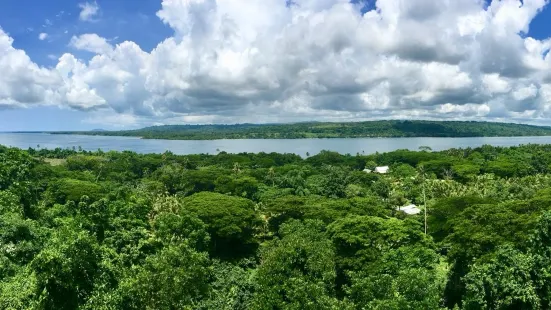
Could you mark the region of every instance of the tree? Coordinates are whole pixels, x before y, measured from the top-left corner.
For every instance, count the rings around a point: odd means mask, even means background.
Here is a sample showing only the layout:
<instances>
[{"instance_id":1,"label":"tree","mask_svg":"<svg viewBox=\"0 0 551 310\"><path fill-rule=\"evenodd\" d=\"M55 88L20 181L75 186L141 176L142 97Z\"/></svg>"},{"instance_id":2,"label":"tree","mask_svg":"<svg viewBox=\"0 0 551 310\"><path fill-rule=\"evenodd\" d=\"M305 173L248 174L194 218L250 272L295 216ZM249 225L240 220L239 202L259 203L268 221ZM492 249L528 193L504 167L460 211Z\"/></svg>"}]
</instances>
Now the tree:
<instances>
[{"instance_id":1,"label":"tree","mask_svg":"<svg viewBox=\"0 0 551 310\"><path fill-rule=\"evenodd\" d=\"M367 169L372 171L377 167L377 163L375 161L371 160L371 161L366 162L364 170L365 169Z\"/></svg>"},{"instance_id":2,"label":"tree","mask_svg":"<svg viewBox=\"0 0 551 310\"><path fill-rule=\"evenodd\" d=\"M391 169L391 173L392 175L398 177L396 178L404 179L413 177L417 175L417 172L413 166L406 164L401 164L396 166Z\"/></svg>"},{"instance_id":3,"label":"tree","mask_svg":"<svg viewBox=\"0 0 551 310\"><path fill-rule=\"evenodd\" d=\"M529 256L509 246L498 249L494 258L486 263L475 264L465 278L466 293L463 302L463 309L541 309L540 300L537 293L536 285L532 280L531 274L534 268L534 260Z\"/></svg>"},{"instance_id":4,"label":"tree","mask_svg":"<svg viewBox=\"0 0 551 310\"><path fill-rule=\"evenodd\" d=\"M251 309L333 309L339 302L335 299L334 282L336 277L334 259L334 251L331 242L323 231L323 223L319 221L307 221L303 223L295 220L282 225L280 232L281 239L276 239L269 243L262 253L262 263L259 267L255 278L256 286L256 291Z\"/></svg>"},{"instance_id":5,"label":"tree","mask_svg":"<svg viewBox=\"0 0 551 310\"><path fill-rule=\"evenodd\" d=\"M328 226L328 232L336 250L336 255L337 269L339 276L339 284L341 285L347 282L346 276L349 271L358 271L363 269L367 266L376 262L380 259L383 254L393 249L397 249L403 246L413 245L426 246L430 245L430 240L422 233L420 223L411 219L401 220L394 218L385 219L372 216L365 216L352 215L338 219Z\"/></svg>"},{"instance_id":6,"label":"tree","mask_svg":"<svg viewBox=\"0 0 551 310\"><path fill-rule=\"evenodd\" d=\"M28 266L19 270L14 276L10 277L2 275L0 283L0 309L41 309L37 297L39 292L37 286L37 280L36 276Z\"/></svg>"},{"instance_id":7,"label":"tree","mask_svg":"<svg viewBox=\"0 0 551 310\"><path fill-rule=\"evenodd\" d=\"M533 259L533 267L532 272L537 293L540 297L542 308L548 309L551 305L551 212L547 211L542 215L537 224L533 235L530 239L529 246L529 253Z\"/></svg>"},{"instance_id":8,"label":"tree","mask_svg":"<svg viewBox=\"0 0 551 310\"><path fill-rule=\"evenodd\" d=\"M513 201L509 203L495 204L486 204L474 205L467 208L450 221L453 232L447 236L444 240L448 247L448 258L451 264L451 268L446 290L447 306L452 307L456 304L460 304L466 289L462 278L469 273L470 267L475 260L487 259L493 255L497 248L506 244L521 245L528 241L530 235L525 233L531 230L536 224L539 217L539 210L533 210L526 212L514 212L519 209L518 202Z\"/></svg>"},{"instance_id":9,"label":"tree","mask_svg":"<svg viewBox=\"0 0 551 310\"><path fill-rule=\"evenodd\" d=\"M225 194L232 194L230 195L245 197L251 199L255 196L258 190L258 181L254 178L247 176L243 176L235 177L224 175L226 176L221 176L216 179L215 184L216 188L214 189L218 192Z\"/></svg>"},{"instance_id":10,"label":"tree","mask_svg":"<svg viewBox=\"0 0 551 310\"><path fill-rule=\"evenodd\" d=\"M183 243L166 246L157 253L146 258L145 263L130 270L128 277L121 282L119 289L122 299L121 304L128 309L191 309L196 307L202 300L208 296L209 288L208 284L212 278L212 270L207 254L194 251L183 241Z\"/></svg>"},{"instance_id":11,"label":"tree","mask_svg":"<svg viewBox=\"0 0 551 310\"><path fill-rule=\"evenodd\" d=\"M161 243L161 247L172 244L177 244L181 242L185 242L193 249L199 251L207 251L209 247L210 237L207 231L207 226L194 214L189 212L183 207L183 203L174 197L170 196L160 196L154 201L152 210L149 214L149 222L154 241Z\"/></svg>"},{"instance_id":12,"label":"tree","mask_svg":"<svg viewBox=\"0 0 551 310\"><path fill-rule=\"evenodd\" d=\"M23 216L24 214L23 206L21 205L19 197L9 191L0 191L0 214L9 213L14 213Z\"/></svg>"},{"instance_id":13,"label":"tree","mask_svg":"<svg viewBox=\"0 0 551 310\"><path fill-rule=\"evenodd\" d=\"M225 262L213 261L213 269L214 279L211 283L211 290L209 298L203 301L198 307L198 309L205 310L215 309L224 310L246 310L252 308L252 301L254 289L254 278L255 266L246 261L247 266L243 266Z\"/></svg>"},{"instance_id":14,"label":"tree","mask_svg":"<svg viewBox=\"0 0 551 310\"><path fill-rule=\"evenodd\" d=\"M387 179L382 178L372 183L371 188L376 194L383 198L388 198L392 189L391 184Z\"/></svg>"},{"instance_id":15,"label":"tree","mask_svg":"<svg viewBox=\"0 0 551 310\"><path fill-rule=\"evenodd\" d=\"M0 255L6 257L11 262L22 265L28 264L33 258L43 247L42 241L44 240L45 234L44 229L42 229L37 222L29 219L24 219L20 214L14 213L5 213L0 215Z\"/></svg>"},{"instance_id":16,"label":"tree","mask_svg":"<svg viewBox=\"0 0 551 310\"><path fill-rule=\"evenodd\" d=\"M439 242L443 240L451 233L452 233L454 228L453 221L462 211L469 207L479 204L486 204L491 202L491 200L474 196L462 196L458 197L443 198L436 200L431 204L431 212L428 217L429 234L433 237L435 241Z\"/></svg>"},{"instance_id":17,"label":"tree","mask_svg":"<svg viewBox=\"0 0 551 310\"><path fill-rule=\"evenodd\" d=\"M31 172L36 163L28 153L14 148L10 148L8 149L0 149L0 190L4 190L13 187L26 186L23 182L28 181L31 177Z\"/></svg>"},{"instance_id":18,"label":"tree","mask_svg":"<svg viewBox=\"0 0 551 310\"><path fill-rule=\"evenodd\" d=\"M99 200L103 195L103 191L102 187L94 182L64 178L52 183L48 191L48 196L51 197L52 202L63 204L68 201L72 201L79 202L83 196L87 196L92 201Z\"/></svg>"},{"instance_id":19,"label":"tree","mask_svg":"<svg viewBox=\"0 0 551 310\"><path fill-rule=\"evenodd\" d=\"M309 173L309 169L305 167L301 167L303 168L293 169L287 172L279 181L279 187L285 188L289 188L293 189L293 194L300 196L307 196L309 193L306 182Z\"/></svg>"},{"instance_id":20,"label":"tree","mask_svg":"<svg viewBox=\"0 0 551 310\"><path fill-rule=\"evenodd\" d=\"M37 292L40 296L41 307L48 309L75 309L85 302L93 288L94 279L98 276L98 263L100 259L100 253L97 241L86 232L75 227L63 226L53 232L44 248L33 260L30 265L37 278Z\"/></svg>"},{"instance_id":21,"label":"tree","mask_svg":"<svg viewBox=\"0 0 551 310\"><path fill-rule=\"evenodd\" d=\"M185 198L183 201L183 208L195 215L207 225L207 230L211 236L210 253L216 257L225 258L236 258L251 255L256 249L258 242L255 237L255 232L262 224L261 220L254 210L254 203L247 199L215 193L201 192Z\"/></svg>"},{"instance_id":22,"label":"tree","mask_svg":"<svg viewBox=\"0 0 551 310\"><path fill-rule=\"evenodd\" d=\"M409 268L404 268L395 274L379 274L375 275L360 273L352 273L351 280L352 283L348 291L351 300L358 306L357 309L430 309L438 310L443 309L441 306L442 290L444 283L444 278L433 270Z\"/></svg>"}]
</instances>

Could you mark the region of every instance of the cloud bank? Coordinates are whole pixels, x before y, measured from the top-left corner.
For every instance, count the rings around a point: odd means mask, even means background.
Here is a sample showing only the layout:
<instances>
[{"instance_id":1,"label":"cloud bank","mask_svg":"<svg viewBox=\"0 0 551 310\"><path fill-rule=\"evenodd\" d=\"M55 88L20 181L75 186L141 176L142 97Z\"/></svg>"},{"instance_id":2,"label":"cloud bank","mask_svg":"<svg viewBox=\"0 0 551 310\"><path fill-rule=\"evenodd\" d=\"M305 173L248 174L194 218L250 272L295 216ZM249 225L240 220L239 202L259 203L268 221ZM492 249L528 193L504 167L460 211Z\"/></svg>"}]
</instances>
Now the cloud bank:
<instances>
[{"instance_id":1,"label":"cloud bank","mask_svg":"<svg viewBox=\"0 0 551 310\"><path fill-rule=\"evenodd\" d=\"M495 1L488 5L484 0L377 0L373 10L362 12L362 5L344 0L164 0L156 16L174 30L174 35L161 42L151 51L144 51L136 43L127 41L114 46L97 34L74 36L68 44L72 48L96 53L90 60L81 60L69 53L61 55L55 68L43 68L32 62L24 51L15 49L8 34L0 30L0 71L5 73L0 76L0 107L27 107L35 105L59 105L92 112L91 120L107 114L112 120L122 119L132 124L185 123L283 122L309 120L353 120L397 118L507 120L542 122L551 120L551 38L539 40L527 36L530 23L547 4L547 0ZM92 12L84 7L82 12Z\"/></svg>"}]
</instances>

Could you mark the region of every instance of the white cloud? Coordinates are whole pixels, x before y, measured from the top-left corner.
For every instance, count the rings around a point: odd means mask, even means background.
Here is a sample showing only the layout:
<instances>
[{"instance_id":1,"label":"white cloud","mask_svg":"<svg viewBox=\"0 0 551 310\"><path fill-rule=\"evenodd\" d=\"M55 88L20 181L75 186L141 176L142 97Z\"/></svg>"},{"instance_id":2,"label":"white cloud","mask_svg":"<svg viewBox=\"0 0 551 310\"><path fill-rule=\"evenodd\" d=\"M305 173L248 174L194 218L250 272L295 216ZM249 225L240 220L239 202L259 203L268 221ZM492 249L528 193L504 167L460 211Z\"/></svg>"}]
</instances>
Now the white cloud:
<instances>
[{"instance_id":1,"label":"white cloud","mask_svg":"<svg viewBox=\"0 0 551 310\"><path fill-rule=\"evenodd\" d=\"M513 98L518 101L527 100L525 99L533 98L537 95L538 89L534 84L531 84L531 85L517 89L512 94Z\"/></svg>"},{"instance_id":2,"label":"white cloud","mask_svg":"<svg viewBox=\"0 0 551 310\"><path fill-rule=\"evenodd\" d=\"M25 52L16 49L12 47L13 40L0 27L0 72L3 72L0 76L0 105L16 107L50 103L56 101L56 89L63 86L63 81L56 71L40 67L31 61Z\"/></svg>"},{"instance_id":3,"label":"white cloud","mask_svg":"<svg viewBox=\"0 0 551 310\"><path fill-rule=\"evenodd\" d=\"M113 48L107 41L106 39L101 37L96 34L83 34L79 36L73 36L70 41L69 45L74 48L91 52L99 54L105 53L109 53Z\"/></svg>"},{"instance_id":4,"label":"white cloud","mask_svg":"<svg viewBox=\"0 0 551 310\"><path fill-rule=\"evenodd\" d=\"M500 93L505 93L509 91L510 89L509 83L504 79L500 77L498 73L495 73L491 74L485 74L482 78L482 80L483 84L491 94Z\"/></svg>"},{"instance_id":5,"label":"white cloud","mask_svg":"<svg viewBox=\"0 0 551 310\"><path fill-rule=\"evenodd\" d=\"M11 53L29 61L21 69L43 94L34 101L62 104L78 109L103 111L104 115L123 115L135 123L182 122L240 122L318 120L354 120L392 118L434 118L461 119L520 118L551 119L551 57L547 52L551 47L551 39L540 40L526 36L530 23L546 4L546 0L510 0L494 1L486 8L481 0L447 1L419 0L377 0L377 9L364 14L347 0L297 0L289 7L281 0L164 0L157 16L174 30L174 36L161 42L150 52L143 51L135 42L124 42L114 46L95 33L71 37L70 47L97 54L88 60L80 60L70 54L63 55L54 69L40 68L31 62L23 51L13 49L9 36L3 34ZM81 20L91 20L100 11L96 3L82 4ZM28 103L4 92L4 99L14 105ZM35 74L51 76L56 83L42 84ZM0 70L5 57L0 53Z\"/></svg>"},{"instance_id":6,"label":"white cloud","mask_svg":"<svg viewBox=\"0 0 551 310\"><path fill-rule=\"evenodd\" d=\"M93 2L89 2L81 3L80 2L79 7L81 10L79 15L79 19L83 21L93 21L95 16L99 13L99 7L96 1Z\"/></svg>"},{"instance_id":7,"label":"white cloud","mask_svg":"<svg viewBox=\"0 0 551 310\"><path fill-rule=\"evenodd\" d=\"M48 34L46 33L40 33L38 37L40 41L41 40L45 40L48 36Z\"/></svg>"}]
</instances>

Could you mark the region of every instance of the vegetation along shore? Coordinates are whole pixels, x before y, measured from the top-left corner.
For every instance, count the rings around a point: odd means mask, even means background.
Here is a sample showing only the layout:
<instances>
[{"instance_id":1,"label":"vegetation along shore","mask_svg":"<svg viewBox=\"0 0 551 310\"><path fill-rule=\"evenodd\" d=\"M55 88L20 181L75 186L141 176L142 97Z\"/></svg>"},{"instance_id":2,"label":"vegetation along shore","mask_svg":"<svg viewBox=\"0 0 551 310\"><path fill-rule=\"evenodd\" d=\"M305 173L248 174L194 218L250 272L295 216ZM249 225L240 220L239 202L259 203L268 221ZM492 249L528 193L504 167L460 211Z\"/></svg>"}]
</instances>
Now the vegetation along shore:
<instances>
[{"instance_id":1,"label":"vegetation along shore","mask_svg":"<svg viewBox=\"0 0 551 310\"><path fill-rule=\"evenodd\" d=\"M171 125L148 127L136 130L112 131L97 130L91 131L49 132L55 134L74 134L141 137L147 139L198 140L227 139L288 139L311 138L350 138L373 137L486 137L509 136L551 136L551 127L538 126L522 124L466 121L412 121L387 120L385 121L348 122L337 123L329 122L319 122L284 124L247 124L225 125Z\"/></svg>"}]
</instances>

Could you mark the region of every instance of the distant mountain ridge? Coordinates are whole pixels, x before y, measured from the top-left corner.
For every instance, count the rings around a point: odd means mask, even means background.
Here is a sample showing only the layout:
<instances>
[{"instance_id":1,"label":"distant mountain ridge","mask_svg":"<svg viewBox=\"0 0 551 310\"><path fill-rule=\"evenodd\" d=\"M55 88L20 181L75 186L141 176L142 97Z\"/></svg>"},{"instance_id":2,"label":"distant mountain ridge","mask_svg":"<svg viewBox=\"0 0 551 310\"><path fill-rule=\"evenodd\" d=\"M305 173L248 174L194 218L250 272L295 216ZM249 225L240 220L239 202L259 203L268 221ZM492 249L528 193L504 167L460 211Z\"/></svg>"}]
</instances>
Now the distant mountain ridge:
<instances>
[{"instance_id":1,"label":"distant mountain ridge","mask_svg":"<svg viewBox=\"0 0 551 310\"><path fill-rule=\"evenodd\" d=\"M373 137L464 137L531 136L551 136L551 127L522 124L468 121L434 121L412 120L386 120L382 121L348 122L310 122L283 124L238 124L228 125L222 124L200 125L169 125L153 126L135 130L117 131L50 132L56 134L78 134L116 136L130 136L148 139L197 140L226 139L286 139L309 138L350 138Z\"/></svg>"}]
</instances>

